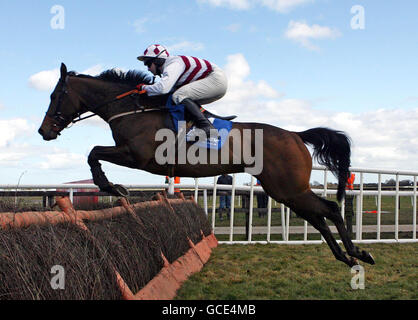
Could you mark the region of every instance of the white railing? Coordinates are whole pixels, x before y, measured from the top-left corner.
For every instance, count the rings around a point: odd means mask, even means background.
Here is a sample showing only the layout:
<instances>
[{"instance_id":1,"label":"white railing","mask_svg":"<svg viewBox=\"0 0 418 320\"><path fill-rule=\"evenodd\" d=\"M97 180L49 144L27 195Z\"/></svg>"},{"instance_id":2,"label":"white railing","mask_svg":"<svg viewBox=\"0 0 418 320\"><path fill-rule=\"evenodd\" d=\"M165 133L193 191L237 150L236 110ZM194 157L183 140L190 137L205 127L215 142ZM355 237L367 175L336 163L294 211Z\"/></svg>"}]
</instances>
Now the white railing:
<instances>
[{"instance_id":1,"label":"white railing","mask_svg":"<svg viewBox=\"0 0 418 320\"><path fill-rule=\"evenodd\" d=\"M417 229L416 217L417 213L417 182L418 172L411 171L385 170L357 168L351 168L351 172L360 174L359 180L360 184L359 190L347 190L347 196L354 196L356 204L356 220L355 231L356 237L352 242L373 243L391 243L418 242L416 235ZM175 188L182 189L194 190L195 201L198 202L199 191L203 192L203 208L209 217L207 191L212 190L213 194L212 199L211 218L212 228L216 234L223 233L229 235L229 240L219 241L220 244L248 244L252 243L299 244L314 244L321 243L325 240L308 240L308 234L312 233L308 227L308 223L304 220L303 231L303 240L289 240L290 230L295 228L290 225L290 209L280 203L281 226L271 226L272 212L272 204L274 200L268 197L267 214L267 222L265 227L253 227L253 206L254 192L264 190L260 187L254 185L255 180L252 176L250 186L236 186L236 174L233 174L233 185L218 185L216 176L212 184L200 184L197 177L194 184L178 184ZM242 233L242 226L234 226L235 202L235 191L245 191L250 193L249 208L248 238L244 241L234 241L234 234ZM377 222L375 227L376 239L363 239L364 228L363 221L363 200L366 195L376 196L377 211ZM0 185L0 190L40 190L44 191L51 190L68 190L70 198L73 201L73 194L76 189L98 189L95 184L66 184L32 185ZM230 227L216 227L216 197L219 190L231 191L230 218ZM412 224L401 226L406 232L412 232L412 237L407 239L398 237L402 231L399 224L399 205L400 197L411 197L412 205ZM395 225L381 225L382 203L382 198L388 196L395 197ZM167 189L170 194L174 192L174 181L171 178L169 184L123 184L127 189L154 190ZM329 171L320 166L313 166L314 170L323 172L323 189L312 189L315 193L323 197L336 194L336 190L331 190L327 188L328 177ZM396 179L395 191L382 191L382 174L394 175ZM364 190L364 174L377 174L377 190ZM414 186L411 191L399 190L399 176L406 176L413 177ZM266 240L253 241L253 231L266 235ZM394 239L382 239L381 234L388 231L388 226L390 232L394 232ZM281 234L283 240L275 241L271 240L271 234ZM345 217L345 201L341 205L341 216ZM335 228L331 227L331 231L335 232ZM365 228L371 228L368 224Z\"/></svg>"},{"instance_id":2,"label":"white railing","mask_svg":"<svg viewBox=\"0 0 418 320\"><path fill-rule=\"evenodd\" d=\"M418 172L412 171L387 170L356 168L351 168L351 173L360 173L360 186L359 190L347 190L347 196L354 196L356 204L356 222L355 229L356 237L352 242L359 243L391 243L418 242L416 235L417 229L416 216L417 218L417 180ZM253 208L252 201L254 190L261 191L262 187L253 187L254 183L254 177L251 178L251 187L238 187L240 190L249 190L250 194L248 239L245 241L234 241L233 234L234 191L237 187L231 186L216 186L216 179L214 182L214 198L218 189L232 190L231 205L231 220L228 241L220 241L220 243L229 244L269 243L286 244L313 244L322 243L325 239L317 240L308 240L308 224L304 220L303 233L303 240L289 241L290 225L290 209L281 204L281 220L282 224L281 229L282 237L282 241L271 241L272 227L271 228L272 199L269 197L267 209L266 241L253 241L252 236L253 227L252 224ZM367 195L377 196L377 210L376 239L363 239L364 228L363 227L363 198ZM411 225L403 225L406 232L412 232L412 237L408 239L403 239L399 238L400 227L399 222L399 202L401 197L411 197L412 207L412 221ZM382 196L391 196L395 197L395 226L384 225L384 230L382 231L381 219L382 209ZM336 194L337 190L328 190L327 185L329 171L320 166L314 166L313 170L319 170L324 172L324 189L313 189L313 192L324 197L328 195ZM382 174L396 175L396 183L394 191L382 191ZM377 190L364 190L364 174L378 174ZM413 177L413 184L412 191L401 191L399 185L399 176L406 176ZM382 232L391 232L393 228L394 235L394 239L381 239ZM216 208L212 205L212 225L216 235L215 216ZM341 205L341 214L344 219L345 213L345 200ZM200 186L200 188L205 188L205 186ZM215 205L215 198L213 202Z\"/></svg>"}]
</instances>

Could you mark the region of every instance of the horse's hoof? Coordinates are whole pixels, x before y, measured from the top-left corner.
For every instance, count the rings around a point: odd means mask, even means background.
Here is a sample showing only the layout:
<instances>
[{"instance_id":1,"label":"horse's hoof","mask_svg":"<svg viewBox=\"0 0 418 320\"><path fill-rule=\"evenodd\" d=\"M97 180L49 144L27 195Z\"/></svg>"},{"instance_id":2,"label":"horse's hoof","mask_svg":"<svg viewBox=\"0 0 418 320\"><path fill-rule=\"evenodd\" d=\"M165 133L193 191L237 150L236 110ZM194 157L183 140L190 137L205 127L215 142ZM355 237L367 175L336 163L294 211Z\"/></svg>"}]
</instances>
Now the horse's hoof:
<instances>
[{"instance_id":1,"label":"horse's hoof","mask_svg":"<svg viewBox=\"0 0 418 320\"><path fill-rule=\"evenodd\" d=\"M110 183L109 185L102 189L104 191L115 196L122 197L128 197L129 195L129 190L123 186L118 184L114 184Z\"/></svg>"},{"instance_id":2,"label":"horse's hoof","mask_svg":"<svg viewBox=\"0 0 418 320\"><path fill-rule=\"evenodd\" d=\"M356 265L359 265L359 261L355 258L354 257L350 257L350 267L352 267Z\"/></svg>"},{"instance_id":3,"label":"horse's hoof","mask_svg":"<svg viewBox=\"0 0 418 320\"><path fill-rule=\"evenodd\" d=\"M376 264L375 263L375 261L372 255L369 253L365 251L362 251L362 258L361 260L372 265Z\"/></svg>"},{"instance_id":4,"label":"horse's hoof","mask_svg":"<svg viewBox=\"0 0 418 320\"><path fill-rule=\"evenodd\" d=\"M114 186L114 190L117 195L123 197L128 197L129 195L130 194L128 189L122 185L116 184Z\"/></svg>"}]
</instances>

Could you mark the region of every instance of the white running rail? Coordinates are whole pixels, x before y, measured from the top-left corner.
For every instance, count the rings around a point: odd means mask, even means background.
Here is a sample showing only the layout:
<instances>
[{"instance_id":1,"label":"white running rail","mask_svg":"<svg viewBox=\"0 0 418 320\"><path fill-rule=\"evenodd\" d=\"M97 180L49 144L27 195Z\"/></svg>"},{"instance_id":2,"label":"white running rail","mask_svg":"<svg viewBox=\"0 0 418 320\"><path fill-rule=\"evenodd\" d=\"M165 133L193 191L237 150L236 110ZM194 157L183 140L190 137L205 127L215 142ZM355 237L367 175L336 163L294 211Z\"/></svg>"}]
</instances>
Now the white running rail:
<instances>
[{"instance_id":1,"label":"white running rail","mask_svg":"<svg viewBox=\"0 0 418 320\"><path fill-rule=\"evenodd\" d=\"M359 177L360 186L359 190L347 190L347 196L354 195L356 206L356 224L354 229L355 235L354 243L395 243L418 242L416 235L417 231L417 183L418 171L382 170L378 169L350 168L350 171ZM182 184L176 185L176 189L183 189L194 190L195 200L198 204L199 189L203 191L203 208L208 216L208 201L207 190L213 190L211 214L212 229L215 230L215 235L222 233L229 235L229 240L219 241L220 244L253 244L258 243L265 244L269 243L278 244L318 244L323 243L324 239L318 240L308 240L309 229L306 220L303 226L303 240L289 240L289 235L292 228L290 224L290 210L280 203L281 226L272 226L272 208L274 199L268 198L266 227L252 226L253 218L253 203L254 191L262 191L261 186L254 186L254 177L251 177L251 186L236 186L236 174L233 174L233 185L217 185L217 177L214 177L213 184L200 184L196 178L194 184ZM244 191L249 192L250 199L249 212L249 222L248 239L241 241L234 240L234 235L242 232L242 226L234 226L235 204L235 197L236 191ZM98 189L95 184L58 184L36 185L30 184L15 186L17 185L0 185L0 190L14 191L21 190L68 190L70 198L73 201L73 192L77 189ZM363 239L364 228L363 221L363 198L369 195L375 196L377 208L377 222L375 227L376 239ZM216 227L216 198L219 190L231 190L230 221L229 227ZM395 197L395 220L394 225L381 225L382 205L382 197ZM400 216L399 205L400 197L410 197L412 205L412 223L407 225L399 225ZM156 190L164 189L172 193L174 189L174 178L167 184L123 184L127 189ZM336 195L336 190L327 189L329 171L321 166L314 166L312 170L322 171L324 179L324 189L312 189L319 196ZM377 174L377 190L364 190L364 174ZM382 190L382 175L395 175L395 190L389 191ZM401 176L414 179L412 190L406 191L400 189L399 182ZM266 234L266 240L253 240L253 235L256 228L258 233ZM400 238L398 233L403 231L412 232L412 238ZM392 232L395 236L391 239L382 239L382 232ZM272 241L271 236L275 233L281 234L282 240ZM344 200L341 204L341 216L345 218L345 203ZM370 224L365 227L370 229ZM331 226L331 231L336 231ZM241 229L241 232L233 232Z\"/></svg>"}]
</instances>

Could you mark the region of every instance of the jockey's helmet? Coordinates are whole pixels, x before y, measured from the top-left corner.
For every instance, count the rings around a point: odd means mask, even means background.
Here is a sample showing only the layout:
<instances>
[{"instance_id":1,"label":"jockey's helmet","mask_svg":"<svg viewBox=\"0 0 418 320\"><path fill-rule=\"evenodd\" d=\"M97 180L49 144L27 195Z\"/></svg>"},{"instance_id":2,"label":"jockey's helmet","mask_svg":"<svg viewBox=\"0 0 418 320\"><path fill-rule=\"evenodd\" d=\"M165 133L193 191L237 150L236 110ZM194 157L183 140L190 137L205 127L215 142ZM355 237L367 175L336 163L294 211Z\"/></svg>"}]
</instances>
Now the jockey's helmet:
<instances>
[{"instance_id":1,"label":"jockey's helmet","mask_svg":"<svg viewBox=\"0 0 418 320\"><path fill-rule=\"evenodd\" d=\"M157 44L153 44L146 48L146 49L143 54L143 55L137 57L138 60L143 61L145 65L149 64L146 62L153 62L157 64L157 65L161 65L164 64L166 58L170 56L167 50L164 46Z\"/></svg>"}]
</instances>

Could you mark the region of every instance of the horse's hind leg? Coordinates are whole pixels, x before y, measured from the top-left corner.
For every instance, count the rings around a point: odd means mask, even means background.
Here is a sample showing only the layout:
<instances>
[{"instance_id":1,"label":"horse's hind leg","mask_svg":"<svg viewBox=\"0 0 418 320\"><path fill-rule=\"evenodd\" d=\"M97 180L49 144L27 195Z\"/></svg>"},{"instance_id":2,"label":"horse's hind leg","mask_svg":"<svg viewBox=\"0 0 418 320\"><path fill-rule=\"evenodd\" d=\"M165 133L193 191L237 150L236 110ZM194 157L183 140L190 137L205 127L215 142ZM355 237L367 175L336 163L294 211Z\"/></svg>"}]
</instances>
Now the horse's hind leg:
<instances>
[{"instance_id":1,"label":"horse's hind leg","mask_svg":"<svg viewBox=\"0 0 418 320\"><path fill-rule=\"evenodd\" d=\"M338 244L331 232L331 231L326 223L324 218L319 216L310 216L305 218L308 222L318 230L324 238L334 255L336 259L343 262L351 267L357 264L356 260L346 255Z\"/></svg>"},{"instance_id":2,"label":"horse's hind leg","mask_svg":"<svg viewBox=\"0 0 418 320\"><path fill-rule=\"evenodd\" d=\"M329 210L312 191L308 190L296 197L295 197L286 203L296 214L306 220L316 229L321 233L331 250L337 260L341 261L351 267L356 264L356 260L350 257L348 257L338 244L325 221L324 216L324 211Z\"/></svg>"},{"instance_id":3,"label":"horse's hind leg","mask_svg":"<svg viewBox=\"0 0 418 320\"><path fill-rule=\"evenodd\" d=\"M352 257L360 259L360 260L370 264L374 264L374 261L372 257L368 252L359 250L352 242L346 229L338 206L335 202L329 201L316 195L311 191L306 191L303 196L298 197L297 203L294 203L296 213L297 213L305 219L321 232L321 230L317 228L324 228L324 225L329 229L325 222L324 217L332 221L335 225L348 254ZM329 234L332 238L333 242L340 248L329 230ZM322 232L321 233L329 245L329 242ZM333 247L329 246L333 249Z\"/></svg>"},{"instance_id":4,"label":"horse's hind leg","mask_svg":"<svg viewBox=\"0 0 418 320\"><path fill-rule=\"evenodd\" d=\"M373 265L375 262L371 254L366 251L360 249L353 244L344 224L343 220L338 207L336 203L326 200L322 198L318 198L322 201L331 209L327 211L325 216L333 222L337 229L343 243L346 249L348 254L353 257L360 259L362 261Z\"/></svg>"}]
</instances>

